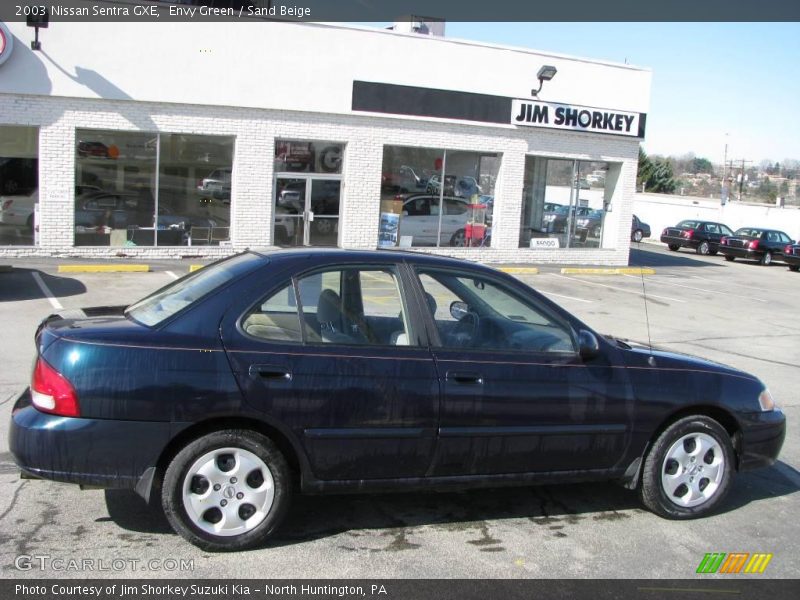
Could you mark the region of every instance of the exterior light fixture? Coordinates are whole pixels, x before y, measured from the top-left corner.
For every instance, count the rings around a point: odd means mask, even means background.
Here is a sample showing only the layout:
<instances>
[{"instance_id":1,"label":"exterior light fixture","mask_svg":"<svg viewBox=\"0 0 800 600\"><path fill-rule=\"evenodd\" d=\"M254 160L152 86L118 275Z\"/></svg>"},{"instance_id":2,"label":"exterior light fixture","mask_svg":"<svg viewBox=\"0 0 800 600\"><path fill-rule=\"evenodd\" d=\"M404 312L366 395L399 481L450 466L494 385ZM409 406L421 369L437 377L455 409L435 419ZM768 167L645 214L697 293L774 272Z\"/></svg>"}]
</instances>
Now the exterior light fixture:
<instances>
[{"instance_id":1,"label":"exterior light fixture","mask_svg":"<svg viewBox=\"0 0 800 600\"><path fill-rule=\"evenodd\" d=\"M39 41L38 36L39 28L48 28L49 22L49 14L46 7L35 7L39 9L26 16L27 26L35 28L35 40L31 42L31 49L35 51L41 50L41 44Z\"/></svg>"},{"instance_id":2,"label":"exterior light fixture","mask_svg":"<svg viewBox=\"0 0 800 600\"><path fill-rule=\"evenodd\" d=\"M537 74L539 84L539 88L531 91L532 96L537 97L542 88L544 81L549 81L553 79L557 72L556 66L545 65L540 68Z\"/></svg>"}]
</instances>

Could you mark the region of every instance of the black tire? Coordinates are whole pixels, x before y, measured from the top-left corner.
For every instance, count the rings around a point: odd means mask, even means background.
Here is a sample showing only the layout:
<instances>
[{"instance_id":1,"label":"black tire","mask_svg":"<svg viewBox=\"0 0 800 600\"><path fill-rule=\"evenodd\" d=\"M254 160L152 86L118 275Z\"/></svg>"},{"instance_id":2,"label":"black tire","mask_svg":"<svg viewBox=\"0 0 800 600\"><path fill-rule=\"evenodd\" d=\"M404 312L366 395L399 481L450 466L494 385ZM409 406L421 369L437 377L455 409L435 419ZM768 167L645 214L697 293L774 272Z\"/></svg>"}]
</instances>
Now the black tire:
<instances>
[{"instance_id":1,"label":"black tire","mask_svg":"<svg viewBox=\"0 0 800 600\"><path fill-rule=\"evenodd\" d=\"M163 510L170 524L176 532L188 541L206 551L238 551L260 546L273 534L285 516L291 497L290 471L284 456L270 439L253 431L241 429L233 429L213 432L191 442L178 452L166 469L161 492ZM184 500L184 486L195 485L186 478L195 462L217 449L230 448L250 453L263 462L272 478L274 495L265 515L259 522L246 532L234 535L215 535L200 528L189 515ZM231 485L225 484L218 496L230 499L231 506L228 510L236 508L242 516L242 507L251 505L237 502L235 492L240 489L248 491L244 486L251 484L249 474L243 481L231 480ZM209 511L215 509L220 514L217 504L209 502ZM267 480L266 474L262 474L261 485ZM228 487L234 490L230 495L225 494ZM224 498L219 506L224 506L228 503ZM206 491L209 483L206 479ZM239 517L243 519L254 517Z\"/></svg>"},{"instance_id":2,"label":"black tire","mask_svg":"<svg viewBox=\"0 0 800 600\"><path fill-rule=\"evenodd\" d=\"M669 244L668 246L669 250L674 251L678 251L680 247L679 245L673 244Z\"/></svg>"},{"instance_id":3,"label":"black tire","mask_svg":"<svg viewBox=\"0 0 800 600\"><path fill-rule=\"evenodd\" d=\"M788 267L790 271L796 272L800 271L800 265L791 265Z\"/></svg>"},{"instance_id":4,"label":"black tire","mask_svg":"<svg viewBox=\"0 0 800 600\"><path fill-rule=\"evenodd\" d=\"M724 499L731 486L734 474L735 457L731 439L727 431L715 420L705 416L693 415L681 419L673 423L660 434L648 452L643 468L640 495L645 506L660 516L671 519L690 519L705 516L715 510ZM662 475L669 476L669 469L681 469L688 477L697 478L697 486L701 493L711 485L716 486L707 499L699 498L700 503L692 506L685 506L673 499L684 486L688 495L690 489L684 484L677 486L675 496L670 496L662 483ZM716 445L697 461L688 462L682 466L668 454L675 445L686 450L686 443L698 440L698 435L713 439ZM708 471L697 471L698 467L707 467L709 451L713 461L721 460L719 481L714 483L704 476ZM686 440L682 446L677 445L682 438Z\"/></svg>"},{"instance_id":5,"label":"black tire","mask_svg":"<svg viewBox=\"0 0 800 600\"><path fill-rule=\"evenodd\" d=\"M643 231L640 229L636 229L633 233L631 238L633 242L639 243L642 241L643 237Z\"/></svg>"},{"instance_id":6,"label":"black tire","mask_svg":"<svg viewBox=\"0 0 800 600\"><path fill-rule=\"evenodd\" d=\"M450 242L450 246L457 247L466 247L466 237L464 228L456 231L451 238Z\"/></svg>"},{"instance_id":7,"label":"black tire","mask_svg":"<svg viewBox=\"0 0 800 600\"><path fill-rule=\"evenodd\" d=\"M718 253L718 249L713 249L713 248L709 250L709 255L714 256L716 256Z\"/></svg>"},{"instance_id":8,"label":"black tire","mask_svg":"<svg viewBox=\"0 0 800 600\"><path fill-rule=\"evenodd\" d=\"M762 266L769 266L772 262L772 253L768 251L766 251L760 259L759 262Z\"/></svg>"},{"instance_id":9,"label":"black tire","mask_svg":"<svg viewBox=\"0 0 800 600\"><path fill-rule=\"evenodd\" d=\"M707 241L703 240L698 246L696 250L696 253L700 255L708 255L710 252L710 247Z\"/></svg>"},{"instance_id":10,"label":"black tire","mask_svg":"<svg viewBox=\"0 0 800 600\"><path fill-rule=\"evenodd\" d=\"M725 255L724 257L726 261L731 262L735 261L735 257L730 255Z\"/></svg>"}]
</instances>

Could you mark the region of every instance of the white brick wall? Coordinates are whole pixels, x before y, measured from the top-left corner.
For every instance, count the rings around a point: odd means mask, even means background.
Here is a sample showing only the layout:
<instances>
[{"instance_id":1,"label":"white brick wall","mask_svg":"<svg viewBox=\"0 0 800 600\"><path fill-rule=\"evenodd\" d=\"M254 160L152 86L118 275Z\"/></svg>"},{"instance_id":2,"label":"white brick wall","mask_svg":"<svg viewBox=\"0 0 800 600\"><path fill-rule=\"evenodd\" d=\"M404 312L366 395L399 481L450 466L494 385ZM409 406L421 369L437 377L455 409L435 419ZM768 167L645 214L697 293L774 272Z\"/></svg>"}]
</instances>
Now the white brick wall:
<instances>
[{"instance_id":1,"label":"white brick wall","mask_svg":"<svg viewBox=\"0 0 800 600\"><path fill-rule=\"evenodd\" d=\"M612 136L556 132L541 129L454 123L431 119L411 120L391 117L330 115L260 109L0 94L0 124L38 126L40 130L40 243L38 247L0 247L0 256L57 256L163 258L187 256L219 257L246 248L272 245L273 153L275 139L327 140L345 142L339 245L346 248L373 249L377 246L383 145L399 145L501 153L502 159L496 188L492 248L445 248L424 250L483 262L600 264L623 265L628 259L631 207L635 184L638 141ZM136 247L73 247L74 223L73 210L75 130L84 128L236 136L232 187L232 248L200 247L158 248ZM603 249L535 250L518 248L525 154L621 164L621 174L612 199L613 210L606 218Z\"/></svg>"}]
</instances>

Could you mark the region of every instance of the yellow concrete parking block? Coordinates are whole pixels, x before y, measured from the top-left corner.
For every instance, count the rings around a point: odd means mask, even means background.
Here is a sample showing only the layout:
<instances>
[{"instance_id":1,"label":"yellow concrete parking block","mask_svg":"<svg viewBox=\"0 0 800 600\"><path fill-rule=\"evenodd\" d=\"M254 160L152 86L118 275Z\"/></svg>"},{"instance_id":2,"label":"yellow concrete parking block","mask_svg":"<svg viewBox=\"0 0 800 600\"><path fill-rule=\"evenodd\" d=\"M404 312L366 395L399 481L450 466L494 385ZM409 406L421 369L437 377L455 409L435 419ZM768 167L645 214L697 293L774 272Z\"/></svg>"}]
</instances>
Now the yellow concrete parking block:
<instances>
[{"instance_id":1,"label":"yellow concrete parking block","mask_svg":"<svg viewBox=\"0 0 800 600\"><path fill-rule=\"evenodd\" d=\"M589 268L567 267L561 269L561 274L584 275L653 275L657 272L652 268Z\"/></svg>"},{"instance_id":2,"label":"yellow concrete parking block","mask_svg":"<svg viewBox=\"0 0 800 600\"><path fill-rule=\"evenodd\" d=\"M10 265L0 265L0 273L12 272L12 266Z\"/></svg>"},{"instance_id":3,"label":"yellow concrete parking block","mask_svg":"<svg viewBox=\"0 0 800 600\"><path fill-rule=\"evenodd\" d=\"M539 274L539 269L535 267L500 267L499 270L506 273L515 274Z\"/></svg>"},{"instance_id":4,"label":"yellow concrete parking block","mask_svg":"<svg viewBox=\"0 0 800 600\"><path fill-rule=\"evenodd\" d=\"M205 265L200 264L196 264L194 265L190 265L189 270L190 273L194 272L203 268Z\"/></svg>"},{"instance_id":5,"label":"yellow concrete parking block","mask_svg":"<svg viewBox=\"0 0 800 600\"><path fill-rule=\"evenodd\" d=\"M59 273L106 273L121 272L125 273L134 272L149 272L150 268L149 265L137 264L86 264L82 265L59 265L58 270Z\"/></svg>"}]
</instances>

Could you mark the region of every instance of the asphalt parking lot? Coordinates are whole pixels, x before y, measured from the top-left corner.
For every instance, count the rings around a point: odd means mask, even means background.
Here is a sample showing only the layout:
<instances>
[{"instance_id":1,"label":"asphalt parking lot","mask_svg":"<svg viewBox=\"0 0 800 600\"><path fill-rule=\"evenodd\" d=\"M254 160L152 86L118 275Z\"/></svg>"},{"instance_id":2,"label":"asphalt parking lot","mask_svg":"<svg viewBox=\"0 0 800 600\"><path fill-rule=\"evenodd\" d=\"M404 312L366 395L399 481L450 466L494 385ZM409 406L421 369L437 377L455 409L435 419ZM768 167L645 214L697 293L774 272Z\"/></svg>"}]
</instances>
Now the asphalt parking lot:
<instances>
[{"instance_id":1,"label":"asphalt parking lot","mask_svg":"<svg viewBox=\"0 0 800 600\"><path fill-rule=\"evenodd\" d=\"M7 432L11 408L17 394L27 385L34 356L33 335L37 323L56 308L128 303L186 273L189 264L151 262L153 272L124 274L57 274L57 260L4 260L16 268L0 275L0 558L0 577L84 577L87 573L52 570L52 560L76 558L96 561L92 577L323 578L681 578L692 577L706 552L766 552L774 555L764 574L752 577L796 577L800 521L800 443L798 437L800 362L800 322L796 319L800 276L777 263L769 267L738 261L729 264L720 257L700 257L688 252L672 253L653 243L632 252L631 265L655 267L657 273L646 277L567 275L548 265L535 275L516 275L600 331L653 345L705 357L749 371L766 382L788 416L789 428L780 461L771 468L739 475L719 515L696 521L670 523L642 509L635 494L612 483L530 487L450 493L418 493L356 496L296 497L288 518L272 546L236 555L203 553L170 531L164 518L129 492L80 491L77 487L42 481L21 481L8 451ZM163 564L165 557L188 561L184 571ZM18 556L42 557L27 571ZM125 566L98 571L101 565Z\"/></svg>"}]
</instances>

